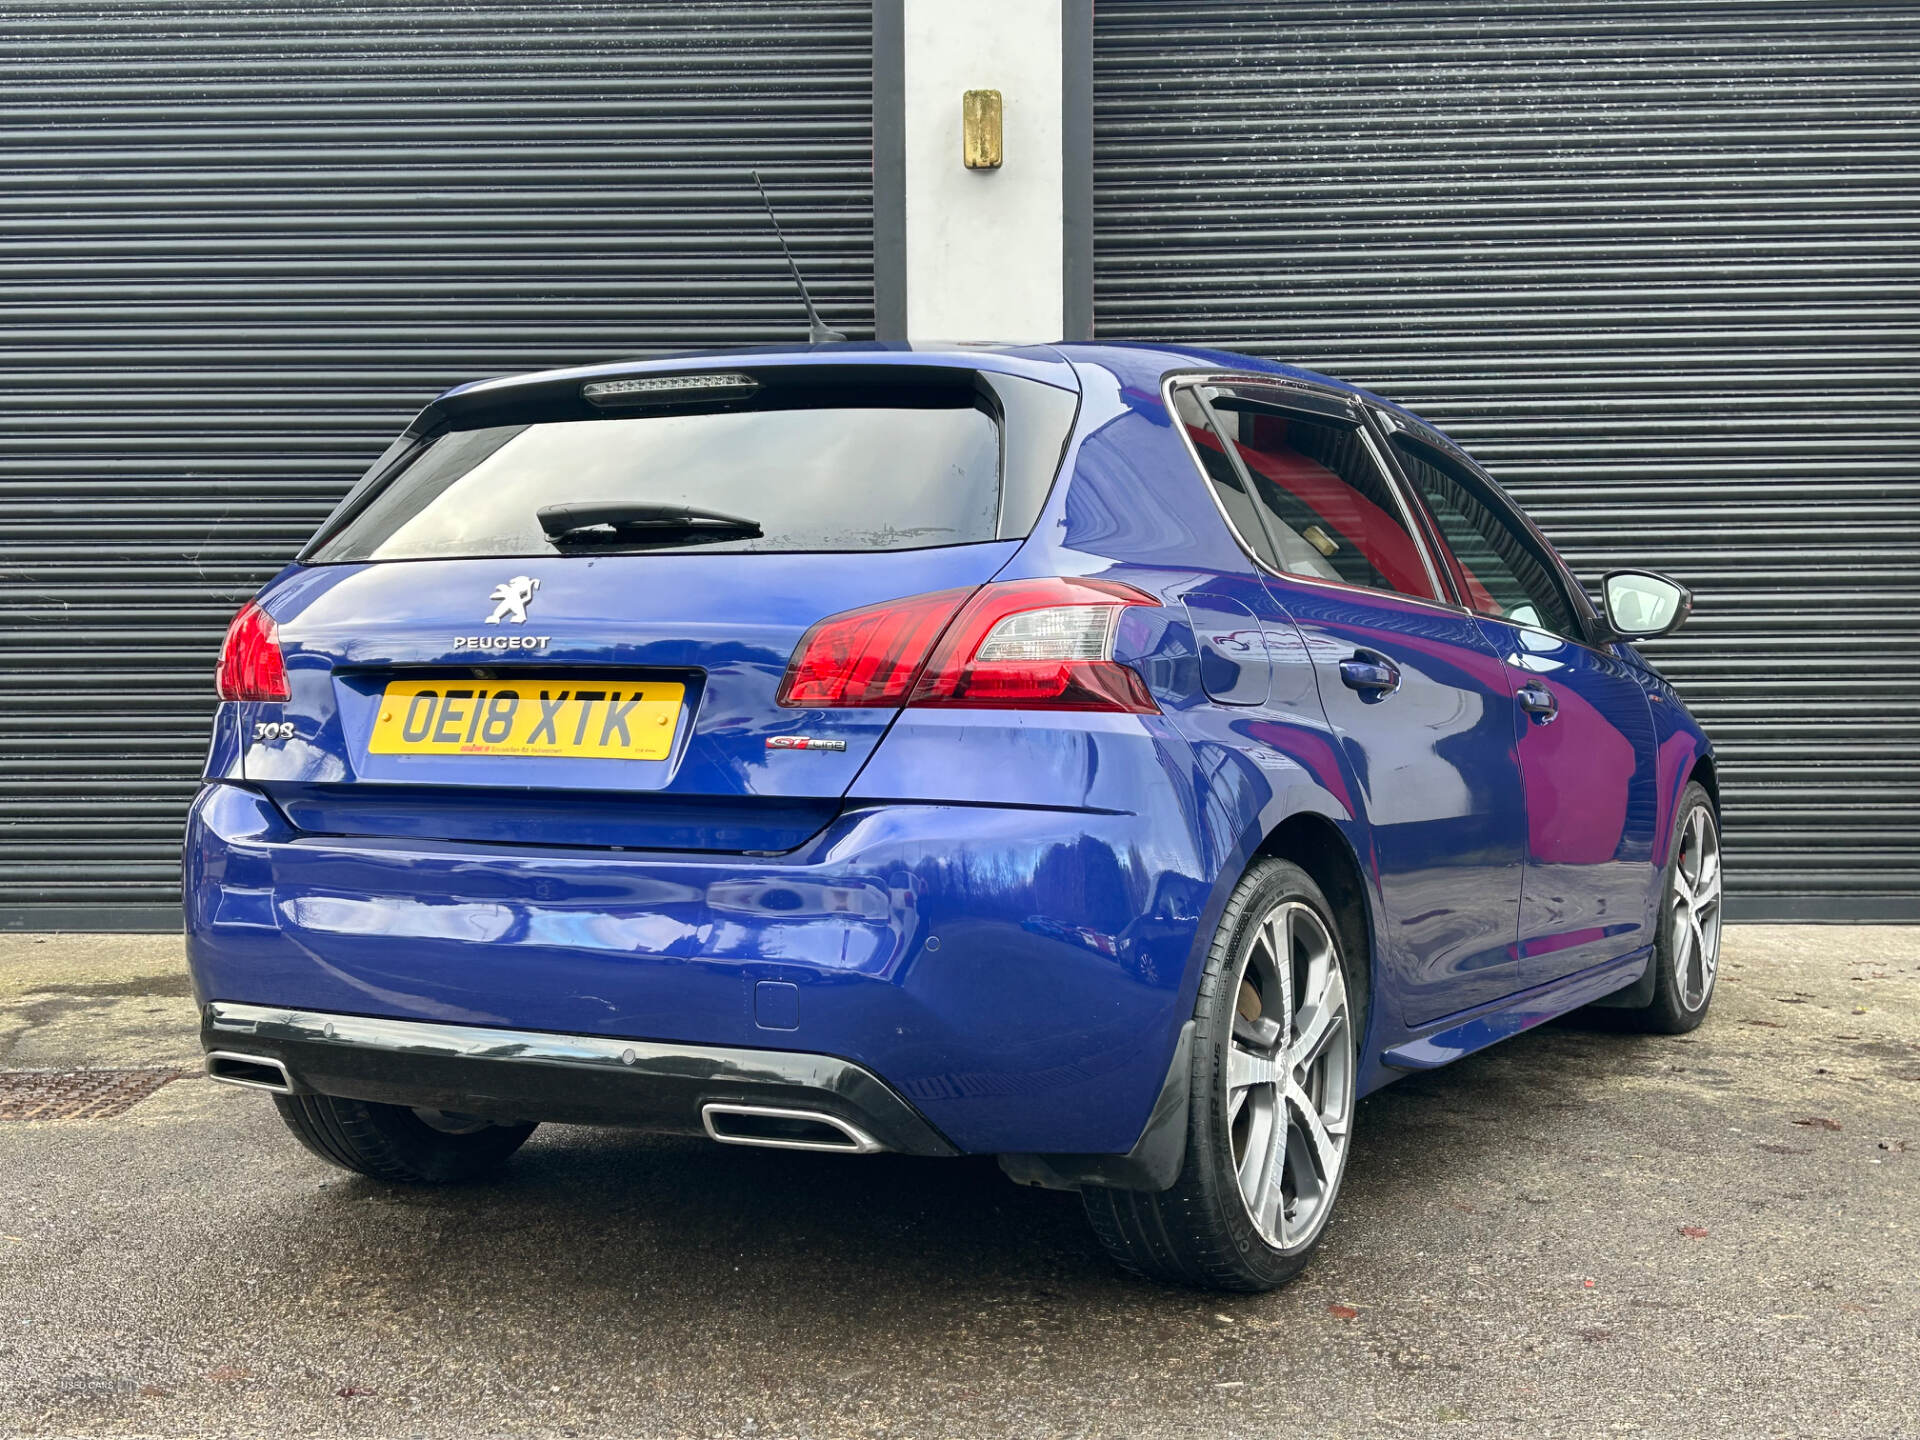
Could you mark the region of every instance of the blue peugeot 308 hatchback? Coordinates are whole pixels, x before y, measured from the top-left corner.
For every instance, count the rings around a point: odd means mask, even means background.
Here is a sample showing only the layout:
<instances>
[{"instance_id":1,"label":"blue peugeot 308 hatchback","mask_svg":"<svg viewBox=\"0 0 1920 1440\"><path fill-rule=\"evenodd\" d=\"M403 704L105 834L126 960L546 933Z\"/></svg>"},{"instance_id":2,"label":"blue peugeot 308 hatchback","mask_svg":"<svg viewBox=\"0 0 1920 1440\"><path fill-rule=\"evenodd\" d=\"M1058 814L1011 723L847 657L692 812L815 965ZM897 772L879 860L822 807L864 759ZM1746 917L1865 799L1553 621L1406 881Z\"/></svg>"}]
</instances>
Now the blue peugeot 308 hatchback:
<instances>
[{"instance_id":1,"label":"blue peugeot 308 hatchback","mask_svg":"<svg viewBox=\"0 0 1920 1440\"><path fill-rule=\"evenodd\" d=\"M1102 1242L1136 1272L1207 1287L1266 1289L1302 1266L1338 1197L1360 1096L1580 1006L1604 1002L1659 1032L1697 1026L1713 989L1721 920L1717 790L1711 747L1670 686L1625 643L1684 621L1691 597L1657 574L1615 572L1597 608L1538 532L1459 447L1403 409L1313 374L1224 352L1119 346L923 349L843 345L616 364L471 384L429 404L283 573L235 618L220 661L213 743L185 843L186 926L210 1074L269 1092L295 1135L325 1160L390 1182L464 1180L506 1160L540 1120L638 1125L731 1143L827 1151L994 1155L1016 1181L1079 1191Z\"/></svg>"}]
</instances>

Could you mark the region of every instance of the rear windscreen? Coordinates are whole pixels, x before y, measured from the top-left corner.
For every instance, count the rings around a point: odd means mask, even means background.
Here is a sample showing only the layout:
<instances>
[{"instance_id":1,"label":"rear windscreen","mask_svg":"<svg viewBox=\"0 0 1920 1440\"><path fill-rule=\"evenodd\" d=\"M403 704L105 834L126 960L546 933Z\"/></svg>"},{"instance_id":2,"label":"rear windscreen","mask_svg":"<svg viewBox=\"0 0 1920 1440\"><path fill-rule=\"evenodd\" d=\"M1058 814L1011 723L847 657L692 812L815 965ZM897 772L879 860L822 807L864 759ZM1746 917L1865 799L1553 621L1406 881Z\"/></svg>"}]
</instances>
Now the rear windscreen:
<instances>
[{"instance_id":1,"label":"rear windscreen","mask_svg":"<svg viewBox=\"0 0 1920 1440\"><path fill-rule=\"evenodd\" d=\"M937 406L784 408L580 419L457 430L437 437L306 558L319 563L576 553L584 543L599 552L862 551L913 549L993 540L1002 528L1001 424L981 407ZM542 508L610 506L691 508L752 523L757 535L738 528L590 530L555 537L540 522Z\"/></svg>"}]
</instances>

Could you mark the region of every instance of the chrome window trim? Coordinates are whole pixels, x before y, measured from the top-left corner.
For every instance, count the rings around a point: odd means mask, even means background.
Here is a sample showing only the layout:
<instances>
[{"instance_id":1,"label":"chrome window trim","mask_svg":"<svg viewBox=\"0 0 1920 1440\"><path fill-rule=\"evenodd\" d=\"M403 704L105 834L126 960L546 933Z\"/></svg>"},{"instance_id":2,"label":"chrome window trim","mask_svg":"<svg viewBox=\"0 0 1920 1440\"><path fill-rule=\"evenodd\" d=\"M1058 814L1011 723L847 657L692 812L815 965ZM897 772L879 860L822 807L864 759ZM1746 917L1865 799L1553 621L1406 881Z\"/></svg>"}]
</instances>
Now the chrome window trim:
<instances>
[{"instance_id":1,"label":"chrome window trim","mask_svg":"<svg viewBox=\"0 0 1920 1440\"><path fill-rule=\"evenodd\" d=\"M1434 565L1424 524L1411 512L1396 471L1390 465L1362 417L1358 422L1358 431L1382 481L1393 496L1405 529L1420 555L1430 586L1437 598L1452 595L1451 581L1443 583Z\"/></svg>"},{"instance_id":2,"label":"chrome window trim","mask_svg":"<svg viewBox=\"0 0 1920 1440\"><path fill-rule=\"evenodd\" d=\"M1236 544L1261 573L1281 580L1329 591L1387 596L1397 601L1477 619L1474 611L1445 599L1417 597L1395 590L1321 579L1274 568L1248 542L1222 504L1206 467L1175 407L1173 397L1176 387L1267 382L1279 388L1291 388L1345 405L1402 516L1436 595L1451 591L1439 583L1425 535L1409 513L1394 470L1387 468L1355 404L1338 392L1320 389L1303 382L1284 382L1277 378L1227 371L1170 372L1162 378L1162 401L1207 495ZM1239 456L1229 449L1228 458L1238 471L1243 468ZM1205 414L1212 415L1204 397L1196 397ZM1275 402L1284 408L1284 399Z\"/></svg>"},{"instance_id":3,"label":"chrome window trim","mask_svg":"<svg viewBox=\"0 0 1920 1440\"><path fill-rule=\"evenodd\" d=\"M1281 576L1286 573L1276 570L1264 560L1248 542L1227 512L1216 491L1214 482L1178 411L1173 398L1176 387L1185 384L1196 385L1205 384L1211 373L1178 372L1164 376L1162 382L1162 401L1173 427L1180 438L1204 490L1234 542L1261 572ZM1203 399L1199 399L1204 414L1208 412Z\"/></svg>"}]
</instances>

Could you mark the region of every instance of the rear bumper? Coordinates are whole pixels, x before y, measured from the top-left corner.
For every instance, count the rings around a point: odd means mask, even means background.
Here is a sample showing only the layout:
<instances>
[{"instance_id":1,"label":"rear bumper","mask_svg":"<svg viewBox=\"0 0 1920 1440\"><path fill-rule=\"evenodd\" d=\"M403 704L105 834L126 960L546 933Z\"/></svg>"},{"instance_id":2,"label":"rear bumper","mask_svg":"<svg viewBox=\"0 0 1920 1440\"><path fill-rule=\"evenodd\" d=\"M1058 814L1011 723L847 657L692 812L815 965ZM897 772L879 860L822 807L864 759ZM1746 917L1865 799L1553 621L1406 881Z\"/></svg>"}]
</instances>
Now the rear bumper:
<instances>
[{"instance_id":1,"label":"rear bumper","mask_svg":"<svg viewBox=\"0 0 1920 1440\"><path fill-rule=\"evenodd\" d=\"M962 1153L1127 1154L1142 1136L1192 1001L1187 981L1213 888L1171 785L1152 788L1159 813L882 803L848 811L802 848L785 856L687 855L334 836L296 832L260 793L222 782L203 789L189 817L185 863L187 946L199 1000L227 1005L650 1045L842 1062L873 1078ZM446 1074L437 1108L472 1109ZM635 1085L613 1093L618 1118L632 1123Z\"/></svg>"},{"instance_id":2,"label":"rear bumper","mask_svg":"<svg viewBox=\"0 0 1920 1440\"><path fill-rule=\"evenodd\" d=\"M860 1065L805 1052L668 1044L319 1013L215 1002L202 1010L202 1042L209 1054L275 1061L289 1078L291 1093L315 1093L375 1102L470 1113L494 1120L633 1125L668 1132L702 1134L709 1106L771 1108L833 1117L880 1148L914 1155L949 1156L956 1150L899 1095Z\"/></svg>"}]
</instances>

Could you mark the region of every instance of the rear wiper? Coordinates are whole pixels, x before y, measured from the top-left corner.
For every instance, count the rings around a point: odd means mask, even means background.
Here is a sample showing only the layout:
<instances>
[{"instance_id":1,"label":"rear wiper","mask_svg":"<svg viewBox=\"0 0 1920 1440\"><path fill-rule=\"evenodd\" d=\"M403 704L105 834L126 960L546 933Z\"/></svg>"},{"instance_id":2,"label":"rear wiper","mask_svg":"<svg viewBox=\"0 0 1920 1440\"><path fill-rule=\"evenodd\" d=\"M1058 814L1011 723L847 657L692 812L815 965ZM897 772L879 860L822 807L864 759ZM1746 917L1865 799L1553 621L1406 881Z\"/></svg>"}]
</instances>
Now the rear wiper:
<instances>
[{"instance_id":1,"label":"rear wiper","mask_svg":"<svg viewBox=\"0 0 1920 1440\"><path fill-rule=\"evenodd\" d=\"M758 521L693 507L615 501L542 506L536 513L542 529L553 541L576 544L610 540L625 543L654 544L758 538L764 533Z\"/></svg>"}]
</instances>

